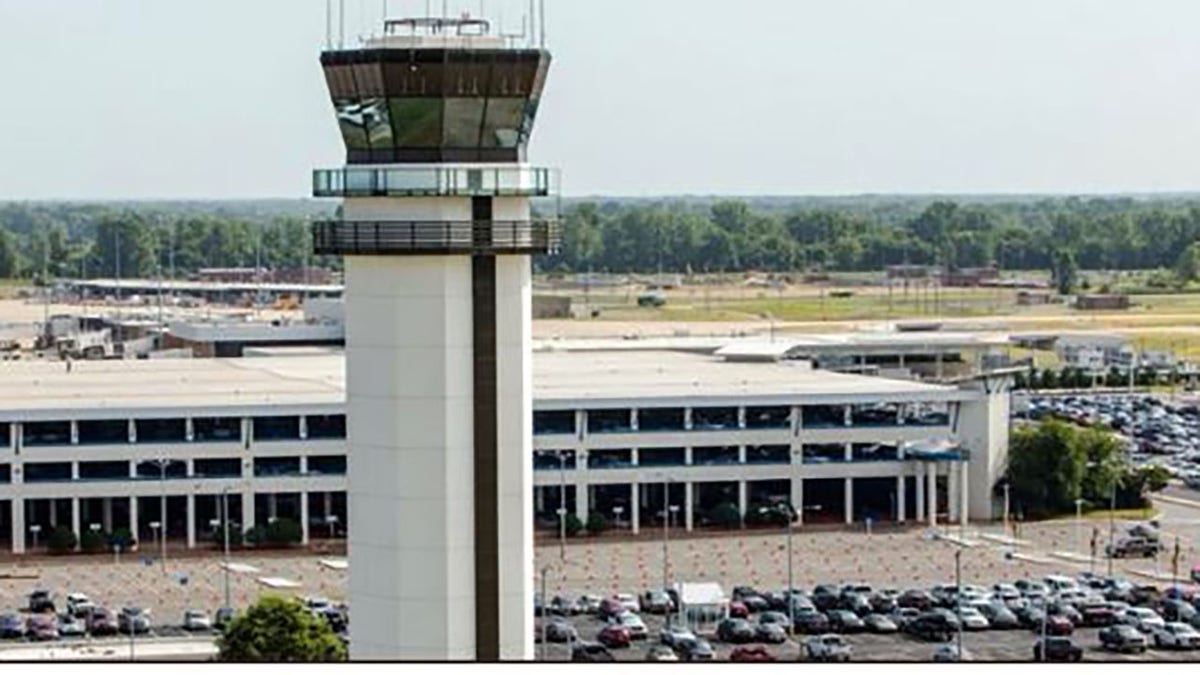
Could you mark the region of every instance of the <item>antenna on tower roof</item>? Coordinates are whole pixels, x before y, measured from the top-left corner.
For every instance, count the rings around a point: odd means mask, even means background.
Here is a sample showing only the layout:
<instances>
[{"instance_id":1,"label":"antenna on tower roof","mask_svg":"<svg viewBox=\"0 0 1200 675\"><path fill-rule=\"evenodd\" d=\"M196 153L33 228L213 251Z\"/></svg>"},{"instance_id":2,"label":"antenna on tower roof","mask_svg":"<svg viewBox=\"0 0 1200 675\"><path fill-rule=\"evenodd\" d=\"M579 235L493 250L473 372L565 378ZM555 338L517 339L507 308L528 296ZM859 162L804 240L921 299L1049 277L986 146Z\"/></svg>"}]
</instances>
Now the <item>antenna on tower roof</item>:
<instances>
[{"instance_id":1,"label":"antenna on tower roof","mask_svg":"<svg viewBox=\"0 0 1200 675\"><path fill-rule=\"evenodd\" d=\"M540 9L539 13L540 25L540 48L545 49L546 45L546 29L545 6L545 0L540 0Z\"/></svg>"},{"instance_id":2,"label":"antenna on tower roof","mask_svg":"<svg viewBox=\"0 0 1200 675\"><path fill-rule=\"evenodd\" d=\"M339 0L339 32L338 49L344 49L345 45L345 0Z\"/></svg>"},{"instance_id":3,"label":"antenna on tower roof","mask_svg":"<svg viewBox=\"0 0 1200 675\"><path fill-rule=\"evenodd\" d=\"M332 0L326 0L325 5L326 12L325 19L325 42L326 50L332 50L333 45L332 40Z\"/></svg>"}]
</instances>

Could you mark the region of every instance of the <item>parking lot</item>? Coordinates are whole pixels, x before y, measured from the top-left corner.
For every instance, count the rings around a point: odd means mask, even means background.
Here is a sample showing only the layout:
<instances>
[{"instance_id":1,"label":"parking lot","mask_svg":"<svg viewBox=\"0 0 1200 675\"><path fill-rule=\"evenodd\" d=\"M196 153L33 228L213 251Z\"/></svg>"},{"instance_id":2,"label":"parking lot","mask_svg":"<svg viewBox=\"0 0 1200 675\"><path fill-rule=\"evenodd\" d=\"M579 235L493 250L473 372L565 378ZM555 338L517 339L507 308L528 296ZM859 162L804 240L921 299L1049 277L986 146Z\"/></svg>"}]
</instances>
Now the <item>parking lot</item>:
<instances>
[{"instance_id":1,"label":"parking lot","mask_svg":"<svg viewBox=\"0 0 1200 675\"><path fill-rule=\"evenodd\" d=\"M925 588L954 581L955 551L961 551L962 583L984 585L1057 573L1106 572L1109 561L1088 558L1088 543L1093 527L1107 535L1108 520L1065 520L1021 526L1017 541L1009 542L1001 525L944 528L939 539L919 527L884 532L796 529L792 538L792 577L796 588L811 589L818 584L866 583L878 588ZM155 636L180 636L183 611L191 606L212 612L223 605L225 572L219 557L169 560L165 570L126 555L119 564L107 557L38 560L31 564L0 563L0 613L21 610L31 589L43 586L63 598L70 592L82 592L110 610L133 605L151 610ZM562 562L558 544L545 540L536 550L535 590L545 579L546 597L638 593L663 586L663 541L646 538L635 541L604 539L576 541L565 547L566 563ZM686 538L674 531L667 547L667 581L717 581L727 590L746 584L766 591L784 588L787 583L787 538L783 532L756 532ZM324 597L336 603L346 599L347 572L342 561L307 555L235 557L236 569L229 573L231 604L243 608L265 593ZM1170 546L1177 535L1181 543L1180 578L1185 581L1197 559L1195 544L1200 538L1200 502L1188 500L1192 492L1176 487L1156 505L1164 539ZM965 634L965 649L978 660L1029 660L1035 636L1029 629ZM934 646L904 636L848 635L856 660L929 660ZM1170 555L1155 559L1114 560L1114 572L1135 582L1169 586L1173 577ZM1147 655L1133 657L1099 651L1095 629L1079 629L1074 637L1088 660L1194 660L1200 653L1151 650ZM602 626L597 618L576 618L582 639L591 639ZM645 644L615 652L619 660L643 660ZM769 648L779 658L796 658L795 642ZM662 618L645 615L653 641ZM549 658L566 658L565 646L550 645ZM728 657L731 647L714 641L718 657ZM1122 519L1116 525L1122 529L1135 521Z\"/></svg>"}]
</instances>

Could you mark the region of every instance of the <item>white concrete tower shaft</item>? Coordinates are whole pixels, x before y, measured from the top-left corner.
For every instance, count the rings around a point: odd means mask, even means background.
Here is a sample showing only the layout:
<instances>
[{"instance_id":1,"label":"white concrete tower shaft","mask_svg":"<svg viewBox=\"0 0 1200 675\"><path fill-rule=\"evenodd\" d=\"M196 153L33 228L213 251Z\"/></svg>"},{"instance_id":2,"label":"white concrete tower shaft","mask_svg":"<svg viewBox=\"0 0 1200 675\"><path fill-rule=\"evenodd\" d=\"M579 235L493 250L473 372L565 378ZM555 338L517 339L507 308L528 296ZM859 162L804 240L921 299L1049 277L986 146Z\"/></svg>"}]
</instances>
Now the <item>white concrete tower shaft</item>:
<instances>
[{"instance_id":1,"label":"white concrete tower shaft","mask_svg":"<svg viewBox=\"0 0 1200 675\"><path fill-rule=\"evenodd\" d=\"M349 473L351 657L357 660L529 660L533 655L531 255L553 251L557 242L556 221L533 218L531 199L553 194L552 172L525 165L524 152L549 63L548 52L510 49L490 39L448 34L444 21L431 37L386 37L362 50L327 52L321 57L347 148L348 167L314 174L315 195L344 198L340 220L313 224L316 253L346 256Z\"/></svg>"}]
</instances>

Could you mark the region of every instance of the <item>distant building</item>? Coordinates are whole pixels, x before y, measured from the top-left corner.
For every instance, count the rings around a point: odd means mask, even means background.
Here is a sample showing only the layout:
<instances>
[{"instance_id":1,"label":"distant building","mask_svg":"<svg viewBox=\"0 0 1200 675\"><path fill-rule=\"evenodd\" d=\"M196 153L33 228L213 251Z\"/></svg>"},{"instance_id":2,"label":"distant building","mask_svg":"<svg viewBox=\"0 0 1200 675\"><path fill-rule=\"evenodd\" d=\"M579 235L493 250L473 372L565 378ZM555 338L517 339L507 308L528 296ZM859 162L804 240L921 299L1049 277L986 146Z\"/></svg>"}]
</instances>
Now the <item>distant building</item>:
<instances>
[{"instance_id":1,"label":"distant building","mask_svg":"<svg viewBox=\"0 0 1200 675\"><path fill-rule=\"evenodd\" d=\"M1130 309L1132 305L1129 295L1079 295L1076 300L1075 309L1087 311L1121 311Z\"/></svg>"},{"instance_id":2,"label":"distant building","mask_svg":"<svg viewBox=\"0 0 1200 675\"><path fill-rule=\"evenodd\" d=\"M1134 353L1127 340L1117 336L1088 335L1086 336L1060 336L1056 342L1055 351L1065 367L1079 369L1092 374L1103 374L1114 368L1127 371L1134 360Z\"/></svg>"},{"instance_id":3,"label":"distant building","mask_svg":"<svg viewBox=\"0 0 1200 675\"><path fill-rule=\"evenodd\" d=\"M999 279L999 269L993 265L988 267L954 269L943 271L941 279L942 286L954 288L972 288L981 286Z\"/></svg>"},{"instance_id":4,"label":"distant building","mask_svg":"<svg viewBox=\"0 0 1200 675\"><path fill-rule=\"evenodd\" d=\"M1054 295L1048 292L1023 290L1018 292L1017 299L1018 306L1038 306L1052 304L1054 301Z\"/></svg>"},{"instance_id":5,"label":"distant building","mask_svg":"<svg viewBox=\"0 0 1200 675\"><path fill-rule=\"evenodd\" d=\"M572 301L570 297L566 296L534 295L533 300L533 319L537 320L552 319L567 319L572 317Z\"/></svg>"}]
</instances>

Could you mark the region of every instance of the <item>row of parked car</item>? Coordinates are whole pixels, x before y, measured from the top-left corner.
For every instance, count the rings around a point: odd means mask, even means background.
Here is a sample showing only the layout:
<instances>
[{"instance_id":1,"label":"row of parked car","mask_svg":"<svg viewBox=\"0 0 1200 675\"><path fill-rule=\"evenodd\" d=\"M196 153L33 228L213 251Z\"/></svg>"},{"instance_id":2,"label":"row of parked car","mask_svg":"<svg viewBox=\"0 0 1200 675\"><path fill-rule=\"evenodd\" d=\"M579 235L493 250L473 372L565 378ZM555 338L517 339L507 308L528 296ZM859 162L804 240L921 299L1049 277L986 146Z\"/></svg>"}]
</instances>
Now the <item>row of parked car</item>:
<instances>
[{"instance_id":1,"label":"row of parked car","mask_svg":"<svg viewBox=\"0 0 1200 675\"><path fill-rule=\"evenodd\" d=\"M154 628L151 610L138 607L124 607L119 610L112 610L96 603L83 593L68 593L61 609L52 591L37 589L28 595L26 617L16 612L0 614L0 640L26 639L34 641L49 641L64 638L89 636L101 637L122 634L145 635ZM213 619L203 610L192 609L185 612L180 626L183 630L200 632L218 629L233 618L233 610L226 608L218 611Z\"/></svg>"},{"instance_id":2,"label":"row of parked car","mask_svg":"<svg viewBox=\"0 0 1200 675\"><path fill-rule=\"evenodd\" d=\"M1028 630L1039 636L1032 652L1038 660L1071 660L1081 653L1070 638L1078 627L1102 628L1099 646L1117 651L1138 653L1150 647L1200 650L1200 592L1192 585L1179 585L1163 589L1118 578L1085 573L1075 577L1056 575L986 586L942 584L928 589L877 589L865 584L820 584L809 591L798 589L764 592L745 586L734 588L726 616L716 623L712 639L747 649L736 652L750 661L755 645L785 643L792 635L806 634L802 647L810 660L846 660L852 650L841 636L854 633L903 634L927 642L946 643L959 631ZM545 640L573 644L576 658L585 659L609 649L620 649L650 637L641 612L675 616L679 602L673 591L652 590L641 595L619 594L605 598L586 595L575 599L559 597L535 605L544 619ZM659 637L675 658L683 660L711 660L714 653L708 641L670 621ZM605 622L593 645L581 641L569 617L592 614ZM959 658L957 651L943 649L934 652L948 660ZM668 659L666 650L652 648L647 657Z\"/></svg>"}]
</instances>

